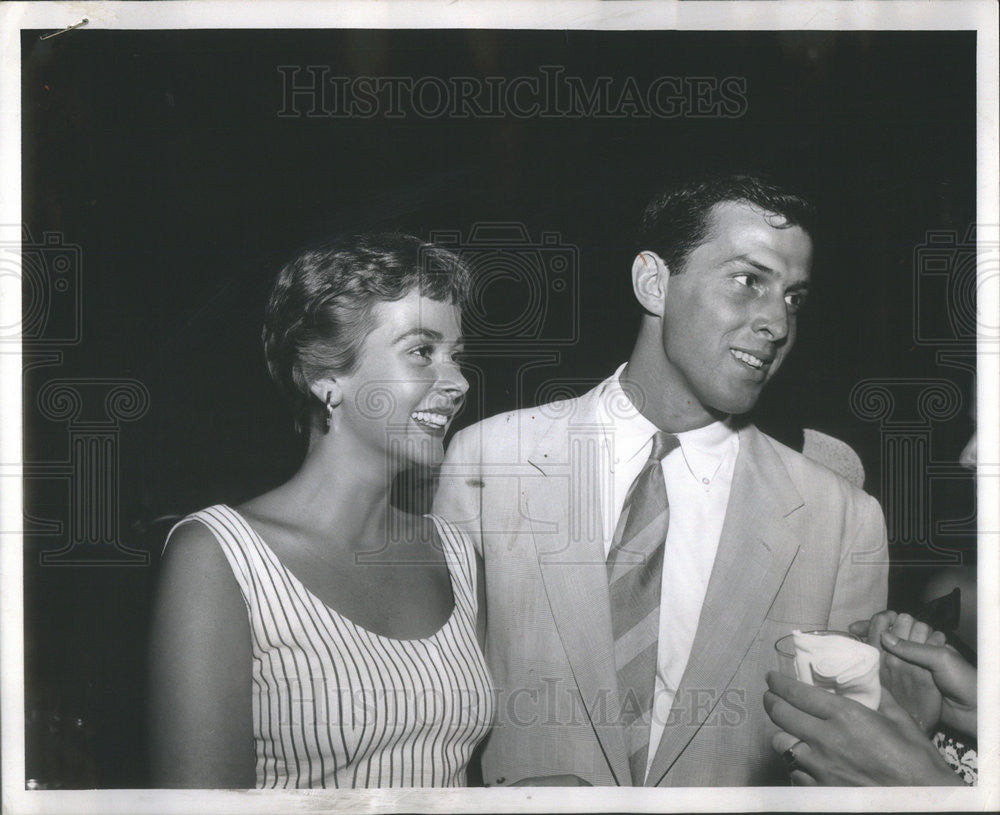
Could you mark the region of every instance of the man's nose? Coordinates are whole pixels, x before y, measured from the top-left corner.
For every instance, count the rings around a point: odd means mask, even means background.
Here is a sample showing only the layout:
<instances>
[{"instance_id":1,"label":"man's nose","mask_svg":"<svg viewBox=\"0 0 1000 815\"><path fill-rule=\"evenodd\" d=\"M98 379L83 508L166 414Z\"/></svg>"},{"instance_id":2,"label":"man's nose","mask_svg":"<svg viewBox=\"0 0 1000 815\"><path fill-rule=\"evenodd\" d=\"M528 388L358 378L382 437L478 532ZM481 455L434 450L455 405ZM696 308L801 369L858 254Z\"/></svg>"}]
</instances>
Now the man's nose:
<instances>
[{"instance_id":1,"label":"man's nose","mask_svg":"<svg viewBox=\"0 0 1000 815\"><path fill-rule=\"evenodd\" d=\"M770 341L781 341L787 337L789 330L789 317L783 295L775 297L761 298L759 312L754 316L752 325L754 332L766 335Z\"/></svg>"}]
</instances>

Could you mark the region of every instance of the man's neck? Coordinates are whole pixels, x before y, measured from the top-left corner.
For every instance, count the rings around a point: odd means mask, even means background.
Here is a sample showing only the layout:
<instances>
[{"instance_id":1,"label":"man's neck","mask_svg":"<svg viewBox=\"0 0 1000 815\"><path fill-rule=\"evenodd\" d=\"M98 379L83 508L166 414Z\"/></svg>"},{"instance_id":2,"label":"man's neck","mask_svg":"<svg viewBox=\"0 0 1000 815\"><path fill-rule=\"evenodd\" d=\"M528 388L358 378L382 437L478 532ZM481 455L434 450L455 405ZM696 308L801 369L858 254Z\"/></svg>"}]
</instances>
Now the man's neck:
<instances>
[{"instance_id":1,"label":"man's neck","mask_svg":"<svg viewBox=\"0 0 1000 815\"><path fill-rule=\"evenodd\" d=\"M620 376L622 389L639 412L660 429L674 434L699 428L727 418L726 414L707 408L692 396L686 382L679 381L681 374L664 362L662 349L657 348L652 351L640 332L640 337L626 366Z\"/></svg>"}]
</instances>

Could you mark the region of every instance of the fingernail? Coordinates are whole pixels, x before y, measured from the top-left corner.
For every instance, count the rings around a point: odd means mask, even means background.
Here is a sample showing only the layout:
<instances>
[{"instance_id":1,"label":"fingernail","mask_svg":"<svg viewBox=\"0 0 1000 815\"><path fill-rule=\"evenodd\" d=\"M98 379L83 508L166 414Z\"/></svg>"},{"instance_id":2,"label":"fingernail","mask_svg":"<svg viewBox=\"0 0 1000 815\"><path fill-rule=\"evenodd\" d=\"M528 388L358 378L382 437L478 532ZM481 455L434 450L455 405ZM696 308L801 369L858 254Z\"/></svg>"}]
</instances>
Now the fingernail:
<instances>
[{"instance_id":1,"label":"fingernail","mask_svg":"<svg viewBox=\"0 0 1000 815\"><path fill-rule=\"evenodd\" d=\"M883 642L891 646L895 646L899 641L897 636L887 631L884 631L881 636Z\"/></svg>"}]
</instances>

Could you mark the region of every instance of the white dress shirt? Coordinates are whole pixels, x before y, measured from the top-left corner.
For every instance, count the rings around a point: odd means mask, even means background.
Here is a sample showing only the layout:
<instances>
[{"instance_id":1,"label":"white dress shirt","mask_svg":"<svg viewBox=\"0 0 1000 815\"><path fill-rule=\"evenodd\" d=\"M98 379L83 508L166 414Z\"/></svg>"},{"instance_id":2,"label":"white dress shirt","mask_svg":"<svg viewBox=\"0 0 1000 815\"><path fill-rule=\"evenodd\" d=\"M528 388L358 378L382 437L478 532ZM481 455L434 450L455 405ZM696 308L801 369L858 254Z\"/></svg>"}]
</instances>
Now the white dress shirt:
<instances>
[{"instance_id":1,"label":"white dress shirt","mask_svg":"<svg viewBox=\"0 0 1000 815\"><path fill-rule=\"evenodd\" d=\"M663 563L657 665L647 769L653 760L692 648L725 517L739 445L737 433L726 423L721 421L676 435L681 445L661 460L670 513ZM607 382L599 403L599 420L603 427L606 456L610 469L609 478L600 479L601 506L612 510L604 519L605 555L609 553L614 532L627 492L651 453L652 437L659 429L637 411L620 386L623 364ZM698 704L699 700L679 700L682 707Z\"/></svg>"}]
</instances>

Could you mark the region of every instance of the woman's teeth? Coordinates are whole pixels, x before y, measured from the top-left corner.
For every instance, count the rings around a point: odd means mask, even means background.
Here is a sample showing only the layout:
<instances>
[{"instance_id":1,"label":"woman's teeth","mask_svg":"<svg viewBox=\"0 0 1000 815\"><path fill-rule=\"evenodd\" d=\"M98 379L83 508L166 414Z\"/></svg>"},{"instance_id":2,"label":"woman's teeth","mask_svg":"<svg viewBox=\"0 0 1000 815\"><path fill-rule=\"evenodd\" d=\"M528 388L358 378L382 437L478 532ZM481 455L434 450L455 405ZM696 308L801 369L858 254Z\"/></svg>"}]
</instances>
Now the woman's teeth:
<instances>
[{"instance_id":1,"label":"woman's teeth","mask_svg":"<svg viewBox=\"0 0 1000 815\"><path fill-rule=\"evenodd\" d=\"M444 415L432 412L424 411L416 411L411 414L411 419L418 423L437 429L444 428L448 421L448 417Z\"/></svg>"},{"instance_id":2,"label":"woman's teeth","mask_svg":"<svg viewBox=\"0 0 1000 815\"><path fill-rule=\"evenodd\" d=\"M731 352L735 358L754 368L759 369L765 365L764 361L750 354L732 349Z\"/></svg>"}]
</instances>

